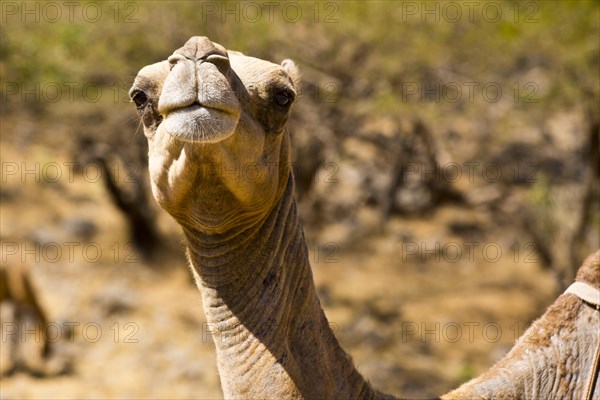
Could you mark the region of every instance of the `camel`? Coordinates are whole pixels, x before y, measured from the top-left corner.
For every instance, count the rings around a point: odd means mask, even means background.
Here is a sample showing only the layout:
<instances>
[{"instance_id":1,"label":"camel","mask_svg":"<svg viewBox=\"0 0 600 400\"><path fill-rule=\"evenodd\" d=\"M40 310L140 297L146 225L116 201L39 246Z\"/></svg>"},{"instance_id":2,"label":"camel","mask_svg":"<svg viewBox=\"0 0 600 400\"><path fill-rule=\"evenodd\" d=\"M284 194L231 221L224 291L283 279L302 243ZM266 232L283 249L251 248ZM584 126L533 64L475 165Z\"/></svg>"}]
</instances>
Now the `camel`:
<instances>
[{"instance_id":1,"label":"camel","mask_svg":"<svg viewBox=\"0 0 600 400\"><path fill-rule=\"evenodd\" d=\"M158 204L173 217L182 228L189 264L202 298L204 311L213 336L224 398L369 399L391 399L395 398L375 390L356 369L350 356L342 349L329 326L316 293L303 232L299 223L294 195L294 178L290 165L290 137L285 125L300 89L300 72L291 59L276 64L229 50L205 37L193 37L166 60L145 67L140 70L129 92L142 121L149 148L149 170L153 195ZM560 359L579 369L576 374L580 378L566 386L573 398L581 393L584 382L590 375L588 357L576 361L552 352L562 347L553 333L564 328L555 318L567 314L553 306L542 319L554 321L551 332L537 333L544 339L535 344L518 343L509 360L514 361L524 352L528 360L536 356L526 352L533 347L549 348L532 368L537 374L544 361ZM572 344L581 358L599 338L592 328L598 325L598 312L587 308L570 294L558 299L558 304L567 304L577 318L566 325L573 338L585 335L586 340ZM493 380L504 374L493 369L490 376L482 375L484 382L492 382L488 387L476 380L449 394L445 398L464 398L476 393L486 396L495 390L503 390ZM551 371L561 385L564 370L562 366Z\"/></svg>"},{"instance_id":2,"label":"camel","mask_svg":"<svg viewBox=\"0 0 600 400\"><path fill-rule=\"evenodd\" d=\"M0 265L0 304L3 308L0 317L2 324L2 357L0 365L0 375L9 375L17 371L24 371L36 376L50 376L67 372L69 368L65 359L57 356L53 352L52 344L47 340L46 334L48 327L48 322L45 311L40 304L30 277L29 268L23 264Z\"/></svg>"}]
</instances>

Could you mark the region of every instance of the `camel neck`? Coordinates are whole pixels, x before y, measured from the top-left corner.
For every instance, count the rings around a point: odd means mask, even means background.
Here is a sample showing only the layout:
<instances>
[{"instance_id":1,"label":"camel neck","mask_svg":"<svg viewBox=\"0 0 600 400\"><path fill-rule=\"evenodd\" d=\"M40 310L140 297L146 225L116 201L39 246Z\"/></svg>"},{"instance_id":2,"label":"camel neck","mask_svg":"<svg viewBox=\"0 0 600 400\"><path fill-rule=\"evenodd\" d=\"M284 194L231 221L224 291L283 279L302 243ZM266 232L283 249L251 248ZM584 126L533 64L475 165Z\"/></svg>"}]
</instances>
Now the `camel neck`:
<instances>
[{"instance_id":1,"label":"camel neck","mask_svg":"<svg viewBox=\"0 0 600 400\"><path fill-rule=\"evenodd\" d=\"M331 330L319 303L310 268L304 236L299 224L294 196L294 181L291 173L283 194L265 218L221 235L205 235L199 232L184 228L190 262L202 295L208 326L213 336L217 350L217 361L225 398L373 398L376 394L356 370L350 358L341 348Z\"/></svg>"}]
</instances>

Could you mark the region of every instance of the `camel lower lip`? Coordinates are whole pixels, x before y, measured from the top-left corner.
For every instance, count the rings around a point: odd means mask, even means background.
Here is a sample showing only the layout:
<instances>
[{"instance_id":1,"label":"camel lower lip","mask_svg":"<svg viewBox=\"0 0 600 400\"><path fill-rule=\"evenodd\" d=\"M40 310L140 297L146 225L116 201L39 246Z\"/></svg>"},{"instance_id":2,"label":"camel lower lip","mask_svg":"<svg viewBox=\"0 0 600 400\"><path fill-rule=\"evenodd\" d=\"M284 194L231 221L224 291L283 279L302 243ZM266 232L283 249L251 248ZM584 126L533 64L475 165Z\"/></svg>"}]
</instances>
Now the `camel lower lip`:
<instances>
[{"instance_id":1,"label":"camel lower lip","mask_svg":"<svg viewBox=\"0 0 600 400\"><path fill-rule=\"evenodd\" d=\"M187 112L192 113L203 110L212 110L221 112L226 113L226 111L216 107L210 107L196 103L191 104L191 105L173 110L168 112L167 116L171 115L172 113L183 112ZM193 114L192 117L193 119Z\"/></svg>"},{"instance_id":2,"label":"camel lower lip","mask_svg":"<svg viewBox=\"0 0 600 400\"><path fill-rule=\"evenodd\" d=\"M199 104L194 104L187 107L177 109L168 113L164 118L161 126L168 134L181 140L192 142L203 142L208 143L221 141L231 135L237 126L238 116L217 108L203 106Z\"/></svg>"}]
</instances>

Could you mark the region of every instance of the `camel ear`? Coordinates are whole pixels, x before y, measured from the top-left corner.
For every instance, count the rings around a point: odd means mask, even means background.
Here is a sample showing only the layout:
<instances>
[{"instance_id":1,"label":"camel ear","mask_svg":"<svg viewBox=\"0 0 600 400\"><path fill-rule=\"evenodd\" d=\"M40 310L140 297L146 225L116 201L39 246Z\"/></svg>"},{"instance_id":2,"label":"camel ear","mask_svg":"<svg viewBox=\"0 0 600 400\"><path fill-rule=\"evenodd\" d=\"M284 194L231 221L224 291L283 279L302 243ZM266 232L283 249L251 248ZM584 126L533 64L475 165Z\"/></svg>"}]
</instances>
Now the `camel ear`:
<instances>
[{"instance_id":1,"label":"camel ear","mask_svg":"<svg viewBox=\"0 0 600 400\"><path fill-rule=\"evenodd\" d=\"M301 75L299 70L295 63L290 59L284 59L281 64L284 70L290 77L297 93L300 93L301 89Z\"/></svg>"}]
</instances>

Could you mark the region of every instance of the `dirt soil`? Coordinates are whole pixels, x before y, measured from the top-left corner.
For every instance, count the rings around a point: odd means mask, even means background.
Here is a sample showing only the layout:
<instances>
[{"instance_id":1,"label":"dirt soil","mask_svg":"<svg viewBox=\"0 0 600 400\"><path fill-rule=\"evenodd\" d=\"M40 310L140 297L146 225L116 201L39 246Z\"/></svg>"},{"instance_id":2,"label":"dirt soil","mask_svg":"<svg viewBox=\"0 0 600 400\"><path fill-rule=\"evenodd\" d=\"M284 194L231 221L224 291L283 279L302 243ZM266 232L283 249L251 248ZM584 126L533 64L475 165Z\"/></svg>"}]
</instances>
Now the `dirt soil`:
<instances>
[{"instance_id":1,"label":"dirt soil","mask_svg":"<svg viewBox=\"0 0 600 400\"><path fill-rule=\"evenodd\" d=\"M125 223L91 170L56 180L49 164L39 162L51 156L46 146L28 146L25 151L12 141L3 141L1 159L39 170L23 177L5 174L2 186L1 230L3 264L24 262L29 266L34 285L54 330L51 334L56 356L70 361L70 369L61 375L39 378L20 371L1 380L1 399L114 398L217 399L221 396L212 340L206 326L199 295L190 278L180 243L158 263L146 263L128 245ZM335 228L317 235L306 231L316 284L326 313L341 343L353 357L360 371L380 390L413 398L425 398L440 394L488 368L505 354L517 336L555 299L555 287L550 272L541 270L535 254L524 248L511 248L511 243L518 240L508 227L491 227L489 214L445 205L426 218L393 217L381 232L343 249L327 237L335 237ZM458 221L475 221L486 228L484 233L458 235L447 228ZM180 232L167 215L161 213L160 226L165 237L177 238ZM415 245L434 250L437 242L445 246L441 252L431 252L425 261L415 254ZM67 173L68 156L53 154L51 160ZM87 224L94 227L83 241L81 227ZM24 345L39 338L25 333ZM19 246L15 253L9 244Z\"/></svg>"}]
</instances>

